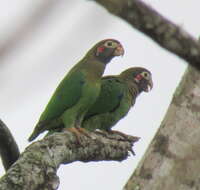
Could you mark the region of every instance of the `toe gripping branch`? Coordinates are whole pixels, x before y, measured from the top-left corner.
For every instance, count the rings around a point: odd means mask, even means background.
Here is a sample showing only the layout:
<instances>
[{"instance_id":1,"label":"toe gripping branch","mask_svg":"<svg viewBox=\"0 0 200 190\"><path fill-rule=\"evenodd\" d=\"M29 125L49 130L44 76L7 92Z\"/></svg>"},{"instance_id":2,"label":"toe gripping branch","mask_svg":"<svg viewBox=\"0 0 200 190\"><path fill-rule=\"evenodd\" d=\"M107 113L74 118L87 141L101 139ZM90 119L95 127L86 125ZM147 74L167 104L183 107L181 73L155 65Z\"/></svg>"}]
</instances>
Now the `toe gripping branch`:
<instances>
[{"instance_id":1,"label":"toe gripping branch","mask_svg":"<svg viewBox=\"0 0 200 190\"><path fill-rule=\"evenodd\" d=\"M116 142L117 141L118 143L122 142L126 142L131 144L129 151L134 155L135 155L135 153L132 148L133 147L135 142L139 141L140 137L128 135L118 131L107 131L97 130L93 132L91 132L83 128L78 128L72 127L74 128L68 128L67 130L73 133L75 136L78 143L79 144L81 145L84 139L85 138L89 138L89 140L94 140L99 139L95 137L94 134L105 138L108 139L112 140Z\"/></svg>"}]
</instances>

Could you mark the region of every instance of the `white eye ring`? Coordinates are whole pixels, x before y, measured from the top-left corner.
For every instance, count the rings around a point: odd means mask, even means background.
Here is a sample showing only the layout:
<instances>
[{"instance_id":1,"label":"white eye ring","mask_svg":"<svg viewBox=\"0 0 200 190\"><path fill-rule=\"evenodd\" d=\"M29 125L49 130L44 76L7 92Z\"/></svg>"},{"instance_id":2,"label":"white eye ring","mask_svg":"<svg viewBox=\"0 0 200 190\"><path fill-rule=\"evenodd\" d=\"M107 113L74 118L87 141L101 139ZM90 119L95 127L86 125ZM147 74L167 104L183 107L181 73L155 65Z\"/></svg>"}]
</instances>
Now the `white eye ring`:
<instances>
[{"instance_id":1,"label":"white eye ring","mask_svg":"<svg viewBox=\"0 0 200 190\"><path fill-rule=\"evenodd\" d=\"M117 47L117 43L112 41L106 41L104 44L105 47L109 48L113 48Z\"/></svg>"},{"instance_id":2,"label":"white eye ring","mask_svg":"<svg viewBox=\"0 0 200 190\"><path fill-rule=\"evenodd\" d=\"M150 76L151 75L147 72L145 71L140 74L147 80L149 80Z\"/></svg>"}]
</instances>

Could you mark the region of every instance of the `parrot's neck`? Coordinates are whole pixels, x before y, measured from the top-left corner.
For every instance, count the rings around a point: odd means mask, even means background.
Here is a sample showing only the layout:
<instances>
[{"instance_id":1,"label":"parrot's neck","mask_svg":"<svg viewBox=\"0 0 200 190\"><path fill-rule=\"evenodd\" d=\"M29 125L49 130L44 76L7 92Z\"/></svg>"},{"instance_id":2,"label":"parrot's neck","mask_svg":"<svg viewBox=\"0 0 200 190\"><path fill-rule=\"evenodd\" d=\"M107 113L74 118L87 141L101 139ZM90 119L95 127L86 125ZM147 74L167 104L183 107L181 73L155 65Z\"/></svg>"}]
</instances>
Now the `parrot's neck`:
<instances>
[{"instance_id":1,"label":"parrot's neck","mask_svg":"<svg viewBox=\"0 0 200 190\"><path fill-rule=\"evenodd\" d=\"M135 100L140 93L138 85L136 83L130 82L127 81L128 87L128 91L131 97L132 101L132 106L134 104Z\"/></svg>"},{"instance_id":2,"label":"parrot's neck","mask_svg":"<svg viewBox=\"0 0 200 190\"><path fill-rule=\"evenodd\" d=\"M100 80L104 72L106 66L107 65L98 60L91 57L91 59L87 59L87 61L84 61L84 65L85 71L94 79L92 80L98 79Z\"/></svg>"},{"instance_id":3,"label":"parrot's neck","mask_svg":"<svg viewBox=\"0 0 200 190\"><path fill-rule=\"evenodd\" d=\"M98 56L97 59L101 62L106 65L107 64L112 60L113 56L106 56L108 57L102 56Z\"/></svg>"}]
</instances>

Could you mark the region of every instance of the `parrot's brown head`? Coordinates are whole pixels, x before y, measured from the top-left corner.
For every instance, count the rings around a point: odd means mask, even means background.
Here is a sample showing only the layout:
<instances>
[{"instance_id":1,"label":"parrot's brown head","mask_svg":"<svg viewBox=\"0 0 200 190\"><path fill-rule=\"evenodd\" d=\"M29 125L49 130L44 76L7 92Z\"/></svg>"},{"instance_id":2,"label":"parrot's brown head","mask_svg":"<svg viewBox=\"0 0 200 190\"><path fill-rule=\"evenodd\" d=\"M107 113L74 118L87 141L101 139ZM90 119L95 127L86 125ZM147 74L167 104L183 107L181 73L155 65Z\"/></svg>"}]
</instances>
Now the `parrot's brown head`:
<instances>
[{"instance_id":1,"label":"parrot's brown head","mask_svg":"<svg viewBox=\"0 0 200 190\"><path fill-rule=\"evenodd\" d=\"M99 60L104 63L106 64L111 61L111 59L115 57L116 56L120 56L124 55L124 49L120 42L114 39L105 39L107 40L103 40L96 44L92 49L92 50L94 53L93 55Z\"/></svg>"},{"instance_id":2,"label":"parrot's brown head","mask_svg":"<svg viewBox=\"0 0 200 190\"><path fill-rule=\"evenodd\" d=\"M133 82L138 86L139 92L145 91L143 92L148 92L153 88L153 84L151 72L144 68L140 67L133 67L131 68L130 68L121 73L120 75L127 80L131 82Z\"/></svg>"}]
</instances>

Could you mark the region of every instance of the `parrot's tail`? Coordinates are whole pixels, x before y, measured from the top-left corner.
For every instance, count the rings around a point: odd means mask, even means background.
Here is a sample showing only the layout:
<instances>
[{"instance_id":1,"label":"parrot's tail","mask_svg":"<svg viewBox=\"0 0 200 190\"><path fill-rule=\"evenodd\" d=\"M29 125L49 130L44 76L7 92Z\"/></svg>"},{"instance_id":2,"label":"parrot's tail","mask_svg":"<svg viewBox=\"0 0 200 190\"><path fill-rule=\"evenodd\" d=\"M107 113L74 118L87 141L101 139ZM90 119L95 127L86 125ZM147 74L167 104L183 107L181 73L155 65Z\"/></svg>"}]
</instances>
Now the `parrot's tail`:
<instances>
[{"instance_id":1,"label":"parrot's tail","mask_svg":"<svg viewBox=\"0 0 200 190\"><path fill-rule=\"evenodd\" d=\"M39 122L35 127L33 132L28 139L29 142L33 141L42 131L43 133L43 130L40 130L44 128L40 127L44 124L41 122Z\"/></svg>"},{"instance_id":2,"label":"parrot's tail","mask_svg":"<svg viewBox=\"0 0 200 190\"><path fill-rule=\"evenodd\" d=\"M28 139L29 142L33 141L33 140L40 134L36 133L35 129L34 131Z\"/></svg>"}]
</instances>

